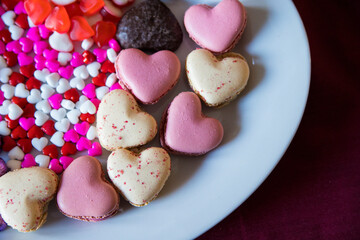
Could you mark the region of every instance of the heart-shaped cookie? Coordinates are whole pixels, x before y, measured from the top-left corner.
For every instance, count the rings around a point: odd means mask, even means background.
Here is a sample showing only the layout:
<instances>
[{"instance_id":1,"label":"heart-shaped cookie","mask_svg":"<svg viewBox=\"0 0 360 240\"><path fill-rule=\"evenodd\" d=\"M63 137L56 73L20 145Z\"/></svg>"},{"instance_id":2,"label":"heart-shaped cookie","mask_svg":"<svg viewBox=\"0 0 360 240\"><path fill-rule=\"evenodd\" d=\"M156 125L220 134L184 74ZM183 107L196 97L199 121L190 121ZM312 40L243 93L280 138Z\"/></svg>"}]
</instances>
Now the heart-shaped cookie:
<instances>
[{"instance_id":1,"label":"heart-shaped cookie","mask_svg":"<svg viewBox=\"0 0 360 240\"><path fill-rule=\"evenodd\" d=\"M200 100L195 93L189 92L183 92L174 98L169 107L164 113L163 116L160 129L160 138L162 146L171 152L179 154L190 155L200 155L205 154L219 145L223 137L223 128L220 122L213 118L209 118L204 116L201 111L201 104Z\"/></svg>"},{"instance_id":2,"label":"heart-shaped cookie","mask_svg":"<svg viewBox=\"0 0 360 240\"><path fill-rule=\"evenodd\" d=\"M248 65L245 58L239 54L230 52L215 57L210 51L203 49L193 50L187 57L186 62L186 72L191 87L201 98L207 106L217 107L222 106L228 103L238 95L245 88L250 74Z\"/></svg>"},{"instance_id":3,"label":"heart-shaped cookie","mask_svg":"<svg viewBox=\"0 0 360 240\"><path fill-rule=\"evenodd\" d=\"M115 65L116 72L122 86L129 91L140 101L145 104L151 104L155 103L171 89L176 83L180 75L180 62L177 56L173 52L165 50L156 53L152 55L148 55L137 49L126 49L121 51L116 60Z\"/></svg>"},{"instance_id":4,"label":"heart-shaped cookie","mask_svg":"<svg viewBox=\"0 0 360 240\"><path fill-rule=\"evenodd\" d=\"M118 148L129 148L146 144L154 138L157 132L157 125L155 119L149 114L141 110L133 96L129 93L123 90L118 89L112 91L104 96L99 106L97 114L97 131L99 140L102 146L106 149L112 151Z\"/></svg>"},{"instance_id":5,"label":"heart-shaped cookie","mask_svg":"<svg viewBox=\"0 0 360 240\"><path fill-rule=\"evenodd\" d=\"M24 168L10 172L0 177L0 214L7 224L13 228L21 232L27 232L36 230L45 223L47 215L48 204L52 199L56 193L58 182L58 176L50 169L39 167L32 167L30 168Z\"/></svg>"},{"instance_id":6,"label":"heart-shaped cookie","mask_svg":"<svg viewBox=\"0 0 360 240\"><path fill-rule=\"evenodd\" d=\"M164 149L155 147L151 147L138 154L125 149L119 149L111 153L108 159L107 166L108 174L111 180L121 193L125 199L126 199L133 205L139 207L147 205L151 201L156 198L163 187L171 171L171 164L170 157Z\"/></svg>"},{"instance_id":7,"label":"heart-shaped cookie","mask_svg":"<svg viewBox=\"0 0 360 240\"><path fill-rule=\"evenodd\" d=\"M223 0L218 5L213 8L207 5L201 4L192 6L185 12L184 23L186 29L190 36L198 45L215 53L223 53L228 51L233 48L240 38L246 25L246 12L244 6L237 0Z\"/></svg>"},{"instance_id":8,"label":"heart-shaped cookie","mask_svg":"<svg viewBox=\"0 0 360 240\"><path fill-rule=\"evenodd\" d=\"M109 182L105 180L104 174L100 162L95 158L88 156L82 156L72 161L70 165L66 168L61 177L57 198L57 203L60 210L66 216L76 219L86 221L98 221L103 220L115 214L119 208L119 197L114 187Z\"/></svg>"},{"instance_id":9,"label":"heart-shaped cookie","mask_svg":"<svg viewBox=\"0 0 360 240\"><path fill-rule=\"evenodd\" d=\"M180 46L183 37L181 28L176 18L170 10L160 0L148 0L143 2L142 2L128 10L122 17L119 23L116 36L120 44L124 48L136 48L144 50L155 51L166 50L175 51Z\"/></svg>"}]
</instances>

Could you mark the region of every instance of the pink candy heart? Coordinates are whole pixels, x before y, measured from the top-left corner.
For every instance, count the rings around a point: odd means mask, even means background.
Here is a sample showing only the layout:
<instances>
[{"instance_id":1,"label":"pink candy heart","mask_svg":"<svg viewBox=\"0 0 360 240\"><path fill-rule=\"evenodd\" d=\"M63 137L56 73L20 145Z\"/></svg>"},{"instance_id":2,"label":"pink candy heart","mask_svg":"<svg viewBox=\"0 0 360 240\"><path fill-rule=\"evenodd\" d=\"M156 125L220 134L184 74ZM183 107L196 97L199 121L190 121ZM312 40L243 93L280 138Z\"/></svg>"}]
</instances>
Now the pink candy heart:
<instances>
[{"instance_id":1,"label":"pink candy heart","mask_svg":"<svg viewBox=\"0 0 360 240\"><path fill-rule=\"evenodd\" d=\"M65 156L61 156L63 157L60 157L59 161L62 165L64 169L65 169L71 164L74 159L71 157Z\"/></svg>"},{"instance_id":2,"label":"pink candy heart","mask_svg":"<svg viewBox=\"0 0 360 240\"><path fill-rule=\"evenodd\" d=\"M13 41L9 42L6 46L6 50L10 52L10 51L15 53L18 54L21 52L21 46L19 42L20 41Z\"/></svg>"},{"instance_id":3,"label":"pink candy heart","mask_svg":"<svg viewBox=\"0 0 360 240\"><path fill-rule=\"evenodd\" d=\"M87 122L81 122L83 123L78 123L74 125L74 127L75 131L81 135L86 135L87 132L90 126L91 125Z\"/></svg>"},{"instance_id":4,"label":"pink candy heart","mask_svg":"<svg viewBox=\"0 0 360 240\"><path fill-rule=\"evenodd\" d=\"M58 51L54 50L45 49L43 53L43 56L47 59L49 60L50 59L52 60L57 59L58 55Z\"/></svg>"},{"instance_id":5,"label":"pink candy heart","mask_svg":"<svg viewBox=\"0 0 360 240\"><path fill-rule=\"evenodd\" d=\"M53 170L55 173L59 174L63 171L63 167L60 164L59 160L57 159L53 159L51 161L50 160L49 169Z\"/></svg>"},{"instance_id":6,"label":"pink candy heart","mask_svg":"<svg viewBox=\"0 0 360 240\"><path fill-rule=\"evenodd\" d=\"M38 26L39 30L39 35L40 33L41 38L46 39L50 36L51 32L51 31L46 28L44 24Z\"/></svg>"},{"instance_id":7,"label":"pink candy heart","mask_svg":"<svg viewBox=\"0 0 360 240\"><path fill-rule=\"evenodd\" d=\"M88 155L93 156L98 156L102 155L102 150L101 146L99 142L94 142L91 147L92 148L88 149Z\"/></svg>"},{"instance_id":8,"label":"pink candy heart","mask_svg":"<svg viewBox=\"0 0 360 240\"><path fill-rule=\"evenodd\" d=\"M21 50L26 53L28 53L32 51L34 44L35 43L31 40L27 38L22 37L22 38L19 39L19 43L21 44L22 48Z\"/></svg>"},{"instance_id":9,"label":"pink candy heart","mask_svg":"<svg viewBox=\"0 0 360 240\"><path fill-rule=\"evenodd\" d=\"M101 100L97 99L98 98L95 98L91 99L91 102L95 105L96 109L97 110L100 104Z\"/></svg>"},{"instance_id":10,"label":"pink candy heart","mask_svg":"<svg viewBox=\"0 0 360 240\"><path fill-rule=\"evenodd\" d=\"M30 39L34 42L40 41L41 39L40 35L39 34L39 29L36 27L31 27L28 31L26 35L26 37Z\"/></svg>"},{"instance_id":11,"label":"pink candy heart","mask_svg":"<svg viewBox=\"0 0 360 240\"><path fill-rule=\"evenodd\" d=\"M33 63L33 59L34 61L33 57L29 56L28 56L24 53L22 52L18 54L18 62L20 66L31 65L29 64Z\"/></svg>"},{"instance_id":12,"label":"pink candy heart","mask_svg":"<svg viewBox=\"0 0 360 240\"><path fill-rule=\"evenodd\" d=\"M97 57L97 61L101 63L105 61L107 57L107 50L98 48L97 48L93 50L94 55Z\"/></svg>"},{"instance_id":13,"label":"pink candy heart","mask_svg":"<svg viewBox=\"0 0 360 240\"><path fill-rule=\"evenodd\" d=\"M91 99L96 97L96 90L95 92L96 88L95 85L91 83L90 83L86 85L82 91L83 94L90 99Z\"/></svg>"},{"instance_id":14,"label":"pink candy heart","mask_svg":"<svg viewBox=\"0 0 360 240\"><path fill-rule=\"evenodd\" d=\"M83 65L84 61L83 63L83 57L80 53L76 52L74 52L72 56L72 59L70 61L71 66L76 67Z\"/></svg>"},{"instance_id":15,"label":"pink candy heart","mask_svg":"<svg viewBox=\"0 0 360 240\"><path fill-rule=\"evenodd\" d=\"M91 141L88 139L84 137L81 137L78 142L77 141L76 147L78 151L82 151L86 149L90 149L91 147Z\"/></svg>"},{"instance_id":16,"label":"pink candy heart","mask_svg":"<svg viewBox=\"0 0 360 240\"><path fill-rule=\"evenodd\" d=\"M24 3L23 1L19 1L14 8L14 12L18 15L22 13L26 14L26 11L24 7Z\"/></svg>"},{"instance_id":17,"label":"pink candy heart","mask_svg":"<svg viewBox=\"0 0 360 240\"><path fill-rule=\"evenodd\" d=\"M45 63L46 59L41 55L35 55L34 59L35 63L35 65L36 69L41 70L44 68L45 68Z\"/></svg>"},{"instance_id":18,"label":"pink candy heart","mask_svg":"<svg viewBox=\"0 0 360 240\"><path fill-rule=\"evenodd\" d=\"M27 131L35 124L35 119L31 117L32 118L25 118L23 117L19 119L19 123L22 128Z\"/></svg>"},{"instance_id":19,"label":"pink candy heart","mask_svg":"<svg viewBox=\"0 0 360 240\"><path fill-rule=\"evenodd\" d=\"M35 55L36 54L42 54L45 49L49 46L47 42L43 41L38 41L34 43L34 47L33 47Z\"/></svg>"},{"instance_id":20,"label":"pink candy heart","mask_svg":"<svg viewBox=\"0 0 360 240\"><path fill-rule=\"evenodd\" d=\"M51 96L48 99L48 101L52 108L57 109L59 109L61 106L61 102L63 98L61 94L55 94Z\"/></svg>"},{"instance_id":21,"label":"pink candy heart","mask_svg":"<svg viewBox=\"0 0 360 240\"><path fill-rule=\"evenodd\" d=\"M58 70L59 75L64 78L67 79L68 79L72 76L74 68L70 65L69 65L65 67L60 67Z\"/></svg>"},{"instance_id":22,"label":"pink candy heart","mask_svg":"<svg viewBox=\"0 0 360 240\"><path fill-rule=\"evenodd\" d=\"M45 65L49 70L51 72L57 72L60 67L60 63L56 60L52 59L48 59L45 61Z\"/></svg>"},{"instance_id":23,"label":"pink candy heart","mask_svg":"<svg viewBox=\"0 0 360 240\"><path fill-rule=\"evenodd\" d=\"M118 89L122 89L122 88L118 82L117 82L110 87L110 91L112 91Z\"/></svg>"},{"instance_id":24,"label":"pink candy heart","mask_svg":"<svg viewBox=\"0 0 360 240\"><path fill-rule=\"evenodd\" d=\"M30 167L37 166L37 162L36 164L34 156L30 154L26 154L24 157L24 159L21 164L22 169L23 168L27 168Z\"/></svg>"},{"instance_id":25,"label":"pink candy heart","mask_svg":"<svg viewBox=\"0 0 360 240\"><path fill-rule=\"evenodd\" d=\"M78 134L74 129L71 129L67 131L64 135L64 140L67 142L71 141L71 142L75 143L79 141L80 138Z\"/></svg>"}]
</instances>

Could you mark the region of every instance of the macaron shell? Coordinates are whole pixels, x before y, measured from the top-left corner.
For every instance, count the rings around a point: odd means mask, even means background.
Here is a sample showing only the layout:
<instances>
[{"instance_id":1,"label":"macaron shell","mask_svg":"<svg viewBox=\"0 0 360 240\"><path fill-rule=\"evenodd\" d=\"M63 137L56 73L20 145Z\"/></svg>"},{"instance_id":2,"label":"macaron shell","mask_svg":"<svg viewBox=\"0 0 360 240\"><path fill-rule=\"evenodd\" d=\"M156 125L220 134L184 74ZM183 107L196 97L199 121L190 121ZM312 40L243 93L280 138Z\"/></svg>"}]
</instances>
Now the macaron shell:
<instances>
[{"instance_id":1,"label":"macaron shell","mask_svg":"<svg viewBox=\"0 0 360 240\"><path fill-rule=\"evenodd\" d=\"M186 71L189 82L192 88L202 99L208 106L221 106L229 102L237 96L245 87L248 81L250 72L249 67L244 57L240 54L229 52L215 57L210 51L203 49L198 49L193 51L187 56L186 63Z\"/></svg>"},{"instance_id":2,"label":"macaron shell","mask_svg":"<svg viewBox=\"0 0 360 240\"><path fill-rule=\"evenodd\" d=\"M105 180L104 174L100 162L95 158L88 156L83 156L74 160L65 170L62 175L57 196L57 203L61 212L67 216L77 219L87 221L95 221L102 220L116 213L119 207L119 197L113 186Z\"/></svg>"},{"instance_id":3,"label":"macaron shell","mask_svg":"<svg viewBox=\"0 0 360 240\"><path fill-rule=\"evenodd\" d=\"M109 176L111 180L125 198L133 205L138 207L147 205L151 201L156 198L163 187L170 174L171 168L170 156L168 154L163 148L151 147L138 154L125 149L119 149L111 153L108 159L107 166Z\"/></svg>"},{"instance_id":4,"label":"macaron shell","mask_svg":"<svg viewBox=\"0 0 360 240\"><path fill-rule=\"evenodd\" d=\"M97 114L97 131L100 144L106 149L112 151L119 148L128 148L143 145L152 140L155 136L157 132L157 124L154 118L148 113L141 111L133 96L124 90L116 89L105 95L99 106Z\"/></svg>"},{"instance_id":5,"label":"macaron shell","mask_svg":"<svg viewBox=\"0 0 360 240\"><path fill-rule=\"evenodd\" d=\"M9 172L0 178L0 214L6 223L13 228L21 232L35 231L46 221L48 204L52 199L56 192L58 183L58 176L50 169L39 167L32 167L30 168L24 168Z\"/></svg>"},{"instance_id":6,"label":"macaron shell","mask_svg":"<svg viewBox=\"0 0 360 240\"><path fill-rule=\"evenodd\" d=\"M140 101L145 104L151 104L156 102L170 90L176 83L180 75L180 62L176 54L168 50L160 51L152 55L148 55L137 49L125 49L120 52L115 63L116 72L118 77L124 86Z\"/></svg>"},{"instance_id":7,"label":"macaron shell","mask_svg":"<svg viewBox=\"0 0 360 240\"><path fill-rule=\"evenodd\" d=\"M223 137L223 128L220 122L213 118L205 117L201 112L201 104L200 100L195 93L189 92L183 92L174 98L164 116L161 129L162 132L161 137L161 142L163 147L174 153L189 155L201 155L210 151L219 145Z\"/></svg>"},{"instance_id":8,"label":"macaron shell","mask_svg":"<svg viewBox=\"0 0 360 240\"><path fill-rule=\"evenodd\" d=\"M243 31L246 25L246 11L244 6L237 0L223 0L216 6L212 8L211 6L201 4L192 6L185 12L184 23L186 29L192 39L199 45L215 53L221 53L229 51L236 43L240 38Z\"/></svg>"}]
</instances>

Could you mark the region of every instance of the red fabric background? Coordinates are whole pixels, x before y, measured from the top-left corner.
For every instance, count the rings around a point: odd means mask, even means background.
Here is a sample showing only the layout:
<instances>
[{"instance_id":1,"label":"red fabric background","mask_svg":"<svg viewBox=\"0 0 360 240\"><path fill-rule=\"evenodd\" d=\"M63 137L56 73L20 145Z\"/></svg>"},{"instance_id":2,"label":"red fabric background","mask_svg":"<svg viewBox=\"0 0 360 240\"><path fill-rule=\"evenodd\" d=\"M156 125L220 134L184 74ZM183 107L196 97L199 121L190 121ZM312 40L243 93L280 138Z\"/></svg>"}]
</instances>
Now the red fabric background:
<instances>
[{"instance_id":1,"label":"red fabric background","mask_svg":"<svg viewBox=\"0 0 360 240\"><path fill-rule=\"evenodd\" d=\"M303 20L309 39L312 63L311 86L306 110L297 133L290 146L278 165L269 177L247 201L224 220L198 238L199 240L212 239L232 239L253 240L270 239L283 240L302 239L351 240L360 239L360 77L360 0L293 0Z\"/></svg>"}]
</instances>

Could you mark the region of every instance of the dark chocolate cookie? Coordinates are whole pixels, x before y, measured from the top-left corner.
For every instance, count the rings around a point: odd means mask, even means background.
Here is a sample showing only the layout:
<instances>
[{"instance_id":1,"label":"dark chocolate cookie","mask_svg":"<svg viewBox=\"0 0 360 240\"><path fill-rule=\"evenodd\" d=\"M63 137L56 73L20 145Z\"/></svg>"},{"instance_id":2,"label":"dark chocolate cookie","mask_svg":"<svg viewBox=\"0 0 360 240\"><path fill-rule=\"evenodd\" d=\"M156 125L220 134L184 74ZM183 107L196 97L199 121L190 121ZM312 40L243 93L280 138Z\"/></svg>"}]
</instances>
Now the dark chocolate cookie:
<instances>
[{"instance_id":1,"label":"dark chocolate cookie","mask_svg":"<svg viewBox=\"0 0 360 240\"><path fill-rule=\"evenodd\" d=\"M146 51L153 51L168 50L175 51L180 45L182 41L182 30L177 20L169 8L164 5L160 0L147 0L132 8L124 14L118 26L117 34L116 36L122 48L137 48Z\"/></svg>"}]
</instances>

